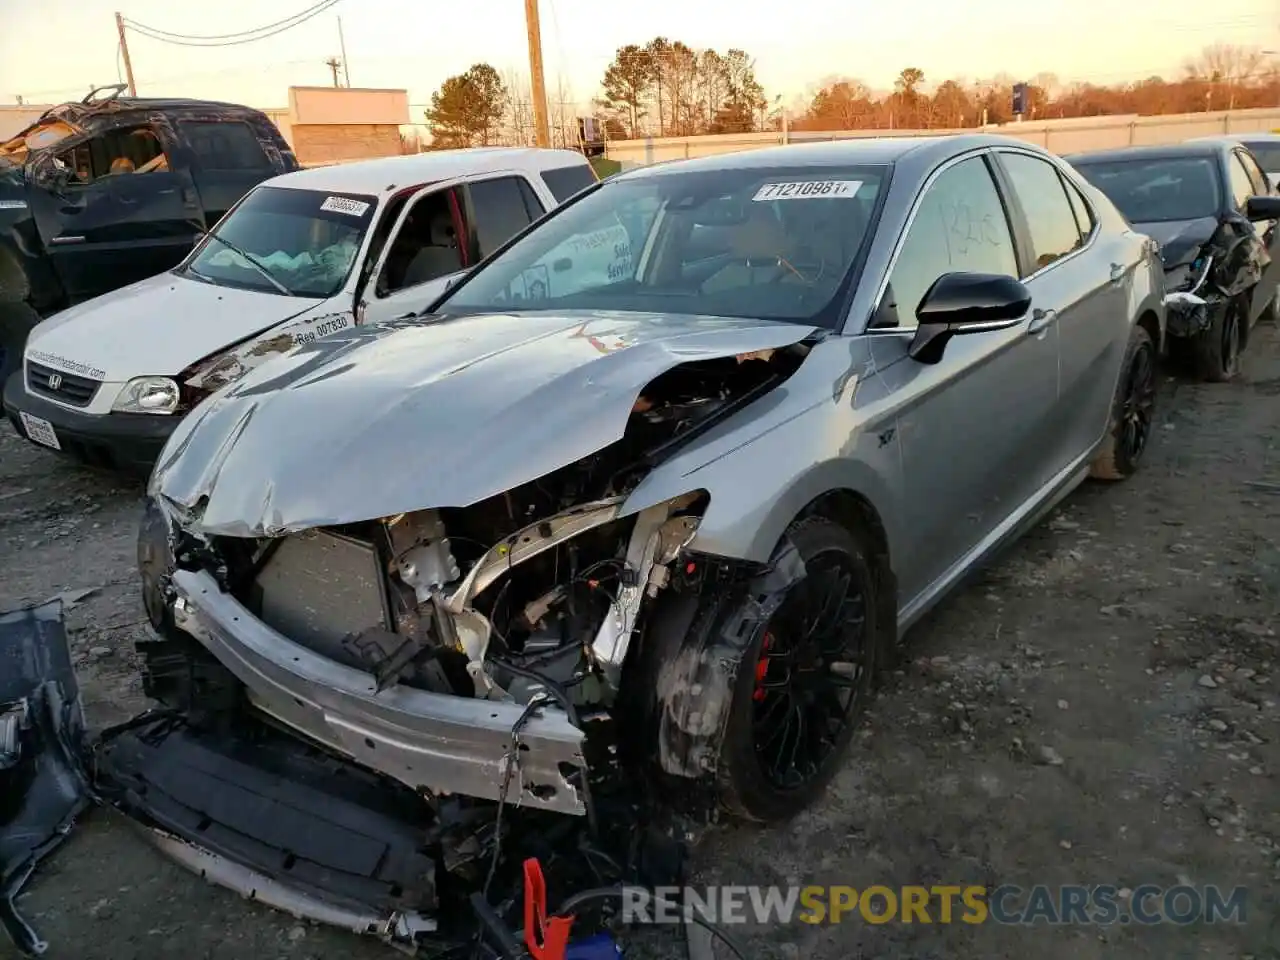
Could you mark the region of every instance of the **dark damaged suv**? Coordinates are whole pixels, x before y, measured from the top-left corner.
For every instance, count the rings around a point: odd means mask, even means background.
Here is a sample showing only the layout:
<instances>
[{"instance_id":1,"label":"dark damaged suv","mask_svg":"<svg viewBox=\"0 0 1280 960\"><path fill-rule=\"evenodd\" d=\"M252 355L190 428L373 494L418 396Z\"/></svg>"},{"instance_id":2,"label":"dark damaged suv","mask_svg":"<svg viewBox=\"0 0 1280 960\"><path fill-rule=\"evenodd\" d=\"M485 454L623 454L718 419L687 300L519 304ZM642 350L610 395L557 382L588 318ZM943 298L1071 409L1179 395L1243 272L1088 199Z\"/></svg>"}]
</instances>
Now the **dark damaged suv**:
<instances>
[{"instance_id":1,"label":"dark damaged suv","mask_svg":"<svg viewBox=\"0 0 1280 960\"><path fill-rule=\"evenodd\" d=\"M0 381L20 364L27 332L42 316L172 268L187 254L201 231L213 225L243 194L262 180L299 168L293 152L265 113L242 106L195 100L126 98L121 84L92 91L83 101L52 107L35 123L0 145Z\"/></svg>"}]
</instances>

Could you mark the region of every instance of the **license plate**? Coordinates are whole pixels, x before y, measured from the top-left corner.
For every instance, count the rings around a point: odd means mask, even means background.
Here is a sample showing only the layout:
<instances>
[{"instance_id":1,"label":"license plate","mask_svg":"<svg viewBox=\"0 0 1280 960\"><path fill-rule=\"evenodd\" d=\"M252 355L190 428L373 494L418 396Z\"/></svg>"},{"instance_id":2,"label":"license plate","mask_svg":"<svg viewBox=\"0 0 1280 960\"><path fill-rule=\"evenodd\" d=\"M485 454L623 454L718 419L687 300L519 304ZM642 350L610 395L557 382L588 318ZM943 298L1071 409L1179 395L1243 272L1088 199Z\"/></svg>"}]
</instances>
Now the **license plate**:
<instances>
[{"instance_id":1,"label":"license plate","mask_svg":"<svg viewBox=\"0 0 1280 960\"><path fill-rule=\"evenodd\" d=\"M49 421L20 411L20 418L29 439L37 443L57 450L61 450L60 442L52 425Z\"/></svg>"}]
</instances>

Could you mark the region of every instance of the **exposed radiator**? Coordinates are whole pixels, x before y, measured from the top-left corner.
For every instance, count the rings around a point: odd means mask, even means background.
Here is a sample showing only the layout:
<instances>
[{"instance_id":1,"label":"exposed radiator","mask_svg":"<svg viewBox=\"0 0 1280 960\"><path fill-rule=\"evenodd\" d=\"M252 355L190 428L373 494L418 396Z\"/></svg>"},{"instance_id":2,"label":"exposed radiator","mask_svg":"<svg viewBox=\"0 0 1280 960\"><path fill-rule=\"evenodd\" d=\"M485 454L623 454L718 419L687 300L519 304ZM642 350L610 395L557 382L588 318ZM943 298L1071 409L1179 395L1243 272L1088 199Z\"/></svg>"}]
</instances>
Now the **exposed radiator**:
<instances>
[{"instance_id":1,"label":"exposed radiator","mask_svg":"<svg viewBox=\"0 0 1280 960\"><path fill-rule=\"evenodd\" d=\"M372 627L390 628L384 588L377 552L371 544L325 531L309 531L287 537L281 542L256 578L256 591L261 619L284 635L332 659L356 667L362 667L360 660L342 641Z\"/></svg>"}]
</instances>

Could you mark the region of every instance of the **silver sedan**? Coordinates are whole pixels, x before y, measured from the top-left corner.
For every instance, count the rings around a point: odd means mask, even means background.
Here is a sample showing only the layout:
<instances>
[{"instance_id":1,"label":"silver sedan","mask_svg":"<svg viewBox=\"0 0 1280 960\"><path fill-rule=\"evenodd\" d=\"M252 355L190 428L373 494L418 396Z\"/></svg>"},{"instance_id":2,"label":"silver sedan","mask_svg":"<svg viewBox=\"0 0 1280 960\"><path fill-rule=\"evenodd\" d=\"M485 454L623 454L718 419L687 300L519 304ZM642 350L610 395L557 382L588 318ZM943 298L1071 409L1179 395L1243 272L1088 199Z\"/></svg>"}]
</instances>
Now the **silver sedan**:
<instances>
[{"instance_id":1,"label":"silver sedan","mask_svg":"<svg viewBox=\"0 0 1280 960\"><path fill-rule=\"evenodd\" d=\"M583 816L619 769L677 786L752 820L785 817L812 800L838 767L874 681L908 627L1005 542L1023 532L1088 476L1121 481L1139 466L1151 432L1164 320L1161 265L1151 240L1131 230L1109 201L1052 154L1010 138L873 139L770 149L664 165L610 178L526 230L458 283L427 314L319 339L262 366L199 406L175 432L150 481L151 508L140 546L147 609L165 641L146 654L152 692L190 708L190 685L170 683L174 653L219 664L228 702L413 790ZM519 777L509 775L517 736Z\"/></svg>"}]
</instances>

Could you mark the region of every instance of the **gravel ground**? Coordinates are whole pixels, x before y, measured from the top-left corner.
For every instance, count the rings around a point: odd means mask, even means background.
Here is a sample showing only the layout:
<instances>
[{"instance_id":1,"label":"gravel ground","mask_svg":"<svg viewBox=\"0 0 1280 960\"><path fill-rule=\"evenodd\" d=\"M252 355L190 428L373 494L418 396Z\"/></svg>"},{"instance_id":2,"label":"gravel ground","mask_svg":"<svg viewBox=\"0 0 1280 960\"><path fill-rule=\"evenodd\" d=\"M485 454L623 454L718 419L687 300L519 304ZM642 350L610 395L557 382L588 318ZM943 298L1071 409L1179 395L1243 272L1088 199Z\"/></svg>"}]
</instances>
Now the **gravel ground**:
<instances>
[{"instance_id":1,"label":"gravel ground","mask_svg":"<svg viewBox=\"0 0 1280 960\"><path fill-rule=\"evenodd\" d=\"M1213 884L1249 887L1247 922L1241 925L1026 927L849 922L752 930L753 956L823 960L1023 957L1034 950L1039 960L1089 960L1094 957L1280 959L1280 926L1274 906L1280 870L1280 639L1280 333L1259 327L1239 382L1225 386L1164 382L1156 441L1142 472L1126 485L1087 485L997 564L913 631L904 664L888 678L850 758L822 803L779 828L721 827L710 832L696 854L701 880L729 884L1018 884ZM395 955L377 944L301 923L204 884L151 851L121 819L95 811L38 874L20 905L50 941L53 960L125 960L172 956L192 960L384 958ZM92 725L122 720L144 706L130 646L142 620L132 562L141 488L83 471L25 444L4 427L0 439L0 610L62 593L74 604L66 616Z\"/></svg>"}]
</instances>

